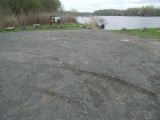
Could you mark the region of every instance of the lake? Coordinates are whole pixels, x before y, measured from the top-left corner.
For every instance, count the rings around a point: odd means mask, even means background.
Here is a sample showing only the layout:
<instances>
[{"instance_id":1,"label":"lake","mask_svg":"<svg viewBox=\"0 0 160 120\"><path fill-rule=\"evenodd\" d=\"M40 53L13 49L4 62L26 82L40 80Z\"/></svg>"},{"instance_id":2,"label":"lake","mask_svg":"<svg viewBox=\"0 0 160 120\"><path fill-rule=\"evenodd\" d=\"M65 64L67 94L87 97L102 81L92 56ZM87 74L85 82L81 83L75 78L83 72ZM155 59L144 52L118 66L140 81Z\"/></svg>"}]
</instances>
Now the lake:
<instances>
[{"instance_id":1,"label":"lake","mask_svg":"<svg viewBox=\"0 0 160 120\"><path fill-rule=\"evenodd\" d=\"M160 17L137 17L133 16L135 17L127 16L101 16L87 17L83 17L79 16L78 18L77 16L77 20L78 22L83 24L88 23L92 21L95 21L99 23L97 24L101 23L105 24L105 29L112 30L119 30L123 28L132 29L148 27L149 28L160 28Z\"/></svg>"}]
</instances>

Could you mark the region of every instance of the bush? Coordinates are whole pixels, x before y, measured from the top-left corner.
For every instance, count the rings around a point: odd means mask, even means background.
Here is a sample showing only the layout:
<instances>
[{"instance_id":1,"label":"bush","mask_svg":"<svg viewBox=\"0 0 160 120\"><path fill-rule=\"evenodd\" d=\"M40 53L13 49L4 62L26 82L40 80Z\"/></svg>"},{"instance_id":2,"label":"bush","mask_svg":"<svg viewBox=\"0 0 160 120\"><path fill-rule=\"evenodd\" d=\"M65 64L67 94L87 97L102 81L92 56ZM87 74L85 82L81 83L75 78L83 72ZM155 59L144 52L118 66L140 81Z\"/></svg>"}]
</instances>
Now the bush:
<instances>
[{"instance_id":1,"label":"bush","mask_svg":"<svg viewBox=\"0 0 160 120\"><path fill-rule=\"evenodd\" d=\"M148 28L146 27L139 29L143 32L149 31L148 30Z\"/></svg>"},{"instance_id":2,"label":"bush","mask_svg":"<svg viewBox=\"0 0 160 120\"><path fill-rule=\"evenodd\" d=\"M121 31L127 31L127 28L122 28Z\"/></svg>"},{"instance_id":3,"label":"bush","mask_svg":"<svg viewBox=\"0 0 160 120\"><path fill-rule=\"evenodd\" d=\"M62 15L62 23L76 23L77 22L75 16L71 15Z\"/></svg>"},{"instance_id":4,"label":"bush","mask_svg":"<svg viewBox=\"0 0 160 120\"><path fill-rule=\"evenodd\" d=\"M4 27L13 26L18 26L19 24L17 18L11 11L7 11L3 9L0 9L0 28Z\"/></svg>"}]
</instances>

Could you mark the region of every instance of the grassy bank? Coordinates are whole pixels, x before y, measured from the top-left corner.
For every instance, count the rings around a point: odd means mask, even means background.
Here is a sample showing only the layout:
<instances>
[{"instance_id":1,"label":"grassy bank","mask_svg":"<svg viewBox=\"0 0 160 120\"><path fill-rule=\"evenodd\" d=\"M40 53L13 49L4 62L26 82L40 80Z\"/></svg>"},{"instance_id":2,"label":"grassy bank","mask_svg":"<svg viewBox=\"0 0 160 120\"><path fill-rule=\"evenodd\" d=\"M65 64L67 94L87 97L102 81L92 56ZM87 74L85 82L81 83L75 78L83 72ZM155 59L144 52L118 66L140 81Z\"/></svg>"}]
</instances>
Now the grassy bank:
<instances>
[{"instance_id":1,"label":"grassy bank","mask_svg":"<svg viewBox=\"0 0 160 120\"><path fill-rule=\"evenodd\" d=\"M127 29L123 29L119 31L115 31L118 32L126 34L134 35L142 37L152 38L160 40L160 28L148 28L146 29L135 29L129 30Z\"/></svg>"},{"instance_id":2,"label":"grassy bank","mask_svg":"<svg viewBox=\"0 0 160 120\"><path fill-rule=\"evenodd\" d=\"M4 28L0 28L0 32L14 32L29 31L34 31L47 30L51 30L49 31L56 30L71 30L80 29L84 29L85 26L81 24L77 23L65 23L60 26L62 27L58 27L55 23L53 26L47 25L49 24L44 25L34 26L18 27L15 27L15 28L11 30L7 30Z\"/></svg>"},{"instance_id":3,"label":"grassy bank","mask_svg":"<svg viewBox=\"0 0 160 120\"><path fill-rule=\"evenodd\" d=\"M68 29L79 29L84 27L82 25L77 23L76 18L75 19L76 14L72 13L62 12L47 12L35 13L31 12L27 14L23 12L17 15L10 11L0 11L0 32L9 32L24 31L41 30L54 30L63 29L61 30ZM50 26L50 16L56 16L59 15L61 16L61 23L62 25L59 29L56 24L53 24L53 26ZM10 28L15 28L11 30L7 30L8 26ZM35 24L39 24L38 26L36 25L35 27Z\"/></svg>"}]
</instances>

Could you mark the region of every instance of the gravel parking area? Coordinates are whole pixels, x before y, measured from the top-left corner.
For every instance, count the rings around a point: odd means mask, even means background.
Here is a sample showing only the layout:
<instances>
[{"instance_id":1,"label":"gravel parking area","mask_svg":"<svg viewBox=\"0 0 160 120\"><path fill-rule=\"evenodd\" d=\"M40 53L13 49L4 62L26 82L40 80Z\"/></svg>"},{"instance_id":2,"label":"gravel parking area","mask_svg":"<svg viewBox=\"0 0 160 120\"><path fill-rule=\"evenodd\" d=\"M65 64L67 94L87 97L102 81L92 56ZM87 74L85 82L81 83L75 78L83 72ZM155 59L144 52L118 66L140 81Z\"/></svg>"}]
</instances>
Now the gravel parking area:
<instances>
[{"instance_id":1,"label":"gravel parking area","mask_svg":"<svg viewBox=\"0 0 160 120\"><path fill-rule=\"evenodd\" d=\"M0 33L0 120L160 120L160 42L158 41L145 38L141 38L134 36L119 34L101 30L59 30L57 31L43 31L21 32Z\"/></svg>"}]
</instances>

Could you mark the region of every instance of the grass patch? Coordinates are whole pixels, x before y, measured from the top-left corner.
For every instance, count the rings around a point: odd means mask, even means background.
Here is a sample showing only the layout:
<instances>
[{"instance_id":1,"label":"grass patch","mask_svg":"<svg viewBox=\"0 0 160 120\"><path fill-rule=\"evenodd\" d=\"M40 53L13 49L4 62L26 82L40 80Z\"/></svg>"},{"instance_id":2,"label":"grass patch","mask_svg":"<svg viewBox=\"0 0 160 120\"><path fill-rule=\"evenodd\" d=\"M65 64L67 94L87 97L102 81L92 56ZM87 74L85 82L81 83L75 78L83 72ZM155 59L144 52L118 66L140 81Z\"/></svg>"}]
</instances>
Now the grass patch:
<instances>
[{"instance_id":1,"label":"grass patch","mask_svg":"<svg viewBox=\"0 0 160 120\"><path fill-rule=\"evenodd\" d=\"M57 26L55 23L53 26L47 25L41 25L36 27L32 26L19 27L15 27L15 29L11 30L7 30L3 28L0 29L0 32L15 32L28 31L32 31L47 30L51 30L49 31L56 30L71 30L80 29L84 29L84 25L77 23L64 23L66 24L62 24L61 27L57 27Z\"/></svg>"},{"instance_id":2,"label":"grass patch","mask_svg":"<svg viewBox=\"0 0 160 120\"><path fill-rule=\"evenodd\" d=\"M126 29L127 30L121 30L119 31L120 30L115 30L115 32L118 32L132 35L140 36L141 37L152 38L160 40L160 28L148 28L144 31L140 29L134 29L130 30Z\"/></svg>"}]
</instances>

